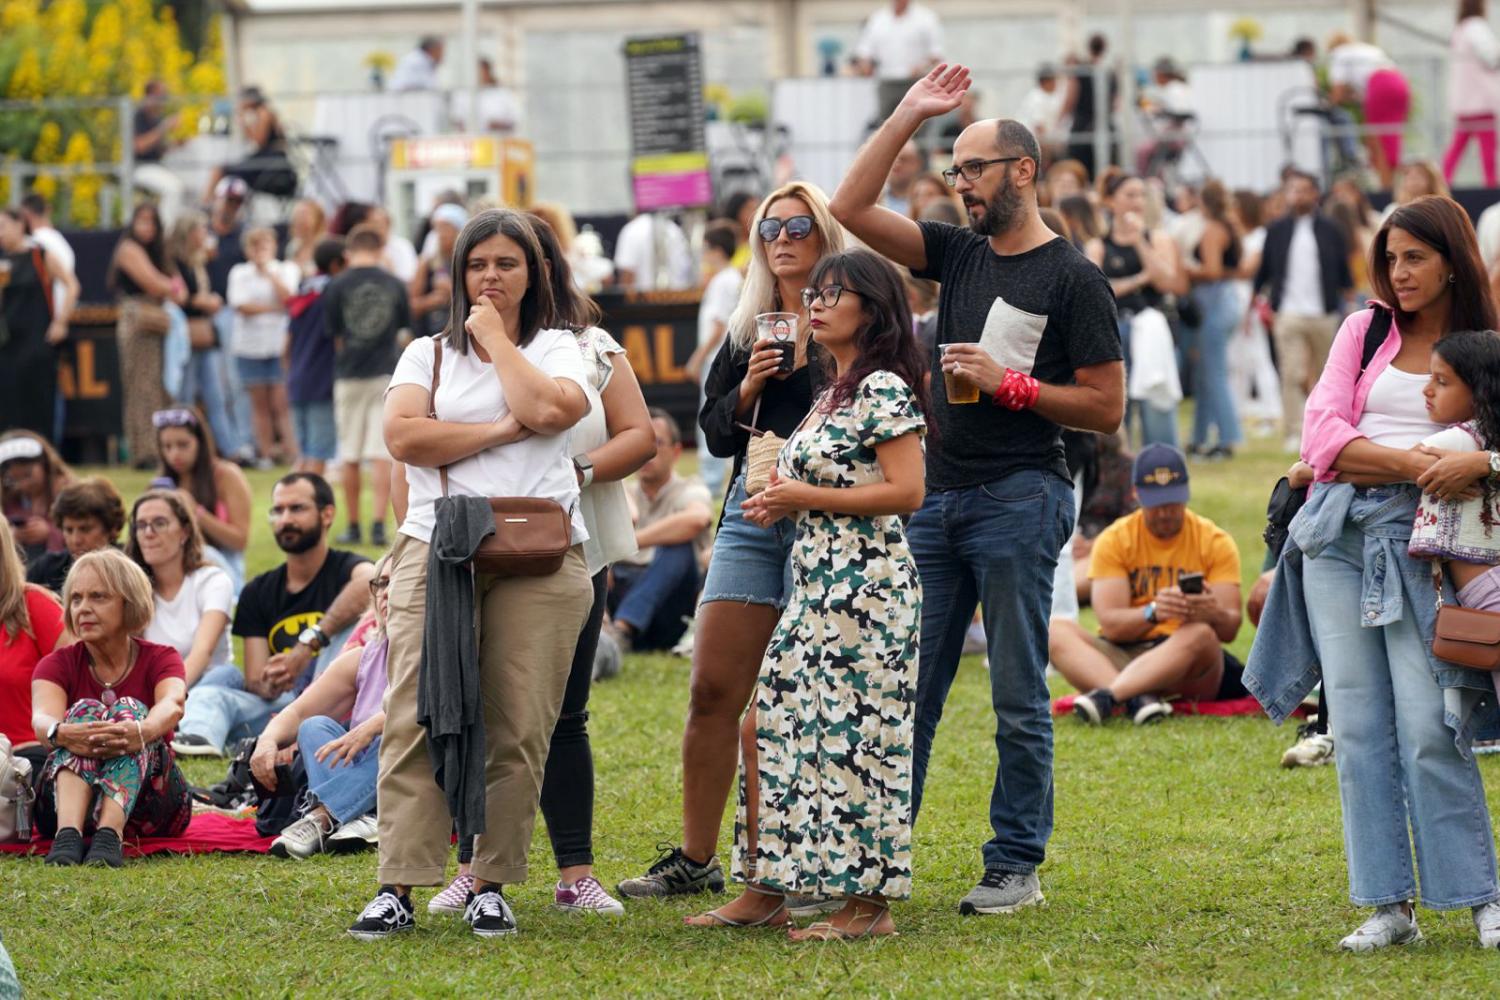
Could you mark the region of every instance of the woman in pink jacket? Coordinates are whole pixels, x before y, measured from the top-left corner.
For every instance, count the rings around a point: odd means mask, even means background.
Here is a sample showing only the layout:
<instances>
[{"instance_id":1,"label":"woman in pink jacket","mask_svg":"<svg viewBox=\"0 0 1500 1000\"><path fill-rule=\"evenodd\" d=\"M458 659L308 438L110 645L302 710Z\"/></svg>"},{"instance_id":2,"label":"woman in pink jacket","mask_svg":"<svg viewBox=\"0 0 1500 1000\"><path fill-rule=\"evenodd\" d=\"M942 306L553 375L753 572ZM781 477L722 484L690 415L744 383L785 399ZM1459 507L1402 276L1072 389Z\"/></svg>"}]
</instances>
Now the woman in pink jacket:
<instances>
[{"instance_id":1,"label":"woman in pink jacket","mask_svg":"<svg viewBox=\"0 0 1500 1000\"><path fill-rule=\"evenodd\" d=\"M1497 186L1496 141L1496 116L1500 109L1500 42L1486 17L1487 0L1459 0L1457 23L1451 37L1449 73L1449 108L1455 119L1454 135L1443 161L1443 174L1448 184L1452 185L1455 171L1471 138L1477 138L1485 185L1492 188Z\"/></svg>"}]
</instances>

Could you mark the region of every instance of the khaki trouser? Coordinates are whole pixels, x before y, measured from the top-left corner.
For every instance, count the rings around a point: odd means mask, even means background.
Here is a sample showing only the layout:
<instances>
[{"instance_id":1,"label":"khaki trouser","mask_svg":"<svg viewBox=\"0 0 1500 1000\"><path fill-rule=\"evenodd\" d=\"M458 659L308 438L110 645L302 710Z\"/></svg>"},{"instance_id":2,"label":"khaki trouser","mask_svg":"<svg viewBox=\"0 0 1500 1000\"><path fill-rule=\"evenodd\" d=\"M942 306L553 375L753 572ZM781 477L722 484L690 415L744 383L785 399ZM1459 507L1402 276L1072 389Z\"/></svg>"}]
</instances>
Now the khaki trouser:
<instances>
[{"instance_id":1,"label":"khaki trouser","mask_svg":"<svg viewBox=\"0 0 1500 1000\"><path fill-rule=\"evenodd\" d=\"M164 334L142 332L132 320L133 315L128 302L121 302L122 317L116 329L122 401L122 420L130 461L134 466L157 460L156 432L152 422L153 413L168 406L169 399L163 381Z\"/></svg>"},{"instance_id":2,"label":"khaki trouser","mask_svg":"<svg viewBox=\"0 0 1500 1000\"><path fill-rule=\"evenodd\" d=\"M481 881L507 884L523 881L550 740L561 706L577 640L594 598L581 546L573 547L559 572L547 577L479 578L480 625L479 650L486 748L486 832L476 838L472 874ZM435 781L424 729L417 724L417 688L424 628L455 629L467 623L425 621L428 545L400 534L392 553L388 626L388 685L384 700L386 720L380 748L377 793L379 836L379 880L382 884L437 885L444 881L453 822L442 791Z\"/></svg>"},{"instance_id":3,"label":"khaki trouser","mask_svg":"<svg viewBox=\"0 0 1500 1000\"><path fill-rule=\"evenodd\" d=\"M1276 360L1281 382L1283 413L1283 430L1286 435L1300 437L1308 394L1320 377L1339 326L1339 316L1332 314L1315 316L1279 314L1275 318L1273 333L1277 354Z\"/></svg>"}]
</instances>

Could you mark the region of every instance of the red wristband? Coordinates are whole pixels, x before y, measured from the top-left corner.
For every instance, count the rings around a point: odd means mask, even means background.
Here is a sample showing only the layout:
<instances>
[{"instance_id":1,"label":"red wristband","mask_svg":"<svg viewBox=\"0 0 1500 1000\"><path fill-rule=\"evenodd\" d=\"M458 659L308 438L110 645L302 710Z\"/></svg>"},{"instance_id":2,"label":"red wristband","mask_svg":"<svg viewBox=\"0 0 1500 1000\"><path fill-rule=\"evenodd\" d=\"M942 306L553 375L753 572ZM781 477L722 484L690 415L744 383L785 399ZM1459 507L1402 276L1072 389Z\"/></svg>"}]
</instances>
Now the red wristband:
<instances>
[{"instance_id":1,"label":"red wristband","mask_svg":"<svg viewBox=\"0 0 1500 1000\"><path fill-rule=\"evenodd\" d=\"M1036 378L1013 369L1007 368L993 399L994 404L1014 411L1019 411L1031 408L1035 403L1039 395L1040 383Z\"/></svg>"}]
</instances>

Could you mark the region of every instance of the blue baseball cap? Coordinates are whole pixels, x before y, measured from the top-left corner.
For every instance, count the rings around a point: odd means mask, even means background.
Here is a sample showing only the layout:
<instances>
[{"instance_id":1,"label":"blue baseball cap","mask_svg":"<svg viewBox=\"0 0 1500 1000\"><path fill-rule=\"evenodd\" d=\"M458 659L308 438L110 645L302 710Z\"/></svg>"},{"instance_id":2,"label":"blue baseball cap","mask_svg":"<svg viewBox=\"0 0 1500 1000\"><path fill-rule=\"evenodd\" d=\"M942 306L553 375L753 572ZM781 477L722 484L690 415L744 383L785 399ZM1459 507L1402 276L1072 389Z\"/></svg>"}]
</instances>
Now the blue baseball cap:
<instances>
[{"instance_id":1,"label":"blue baseball cap","mask_svg":"<svg viewBox=\"0 0 1500 1000\"><path fill-rule=\"evenodd\" d=\"M1132 472L1132 481L1141 506L1149 508L1167 504L1186 503L1189 497L1189 479L1186 461L1182 452L1173 446L1158 443L1146 446L1135 457Z\"/></svg>"}]
</instances>

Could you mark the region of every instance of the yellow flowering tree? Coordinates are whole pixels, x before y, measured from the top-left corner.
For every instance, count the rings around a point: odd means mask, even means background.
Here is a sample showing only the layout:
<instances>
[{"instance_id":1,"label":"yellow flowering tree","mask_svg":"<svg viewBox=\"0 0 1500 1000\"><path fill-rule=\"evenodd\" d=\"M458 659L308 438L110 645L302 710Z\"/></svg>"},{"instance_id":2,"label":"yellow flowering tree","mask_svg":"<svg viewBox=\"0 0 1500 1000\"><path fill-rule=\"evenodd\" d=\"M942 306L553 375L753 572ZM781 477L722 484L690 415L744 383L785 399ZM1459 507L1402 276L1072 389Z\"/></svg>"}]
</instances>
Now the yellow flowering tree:
<instances>
[{"instance_id":1,"label":"yellow flowering tree","mask_svg":"<svg viewBox=\"0 0 1500 1000\"><path fill-rule=\"evenodd\" d=\"M140 98L148 81L159 77L184 104L176 138L185 139L195 134L213 96L226 90L222 42L216 21L198 22L193 35L203 41L198 51L186 47L172 7L160 0L0 0L0 100L34 105L0 109L0 160L58 165L56 170L40 172L32 185L57 203L61 219L76 225L96 225L115 221L102 218L100 194L117 179L87 169L97 162L119 161L121 133L120 111L114 104L89 104L93 100L124 96ZM0 203L9 198L8 178L0 176Z\"/></svg>"}]
</instances>

